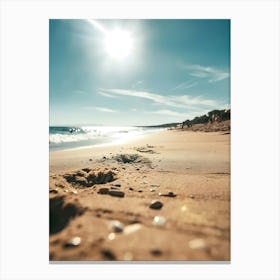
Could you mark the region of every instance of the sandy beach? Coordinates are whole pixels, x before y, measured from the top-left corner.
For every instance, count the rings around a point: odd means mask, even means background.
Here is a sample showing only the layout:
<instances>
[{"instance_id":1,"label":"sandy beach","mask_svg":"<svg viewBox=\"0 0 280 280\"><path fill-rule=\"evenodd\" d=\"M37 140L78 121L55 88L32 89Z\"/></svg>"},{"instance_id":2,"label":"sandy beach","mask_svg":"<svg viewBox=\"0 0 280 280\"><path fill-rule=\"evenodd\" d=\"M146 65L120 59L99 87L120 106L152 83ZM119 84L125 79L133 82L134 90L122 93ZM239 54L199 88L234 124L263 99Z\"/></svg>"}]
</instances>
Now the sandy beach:
<instances>
[{"instance_id":1,"label":"sandy beach","mask_svg":"<svg viewBox=\"0 0 280 280\"><path fill-rule=\"evenodd\" d=\"M165 130L123 144L50 152L50 261L106 261L111 260L128 261L230 261L230 133L223 131L212 132L173 130Z\"/></svg>"}]
</instances>

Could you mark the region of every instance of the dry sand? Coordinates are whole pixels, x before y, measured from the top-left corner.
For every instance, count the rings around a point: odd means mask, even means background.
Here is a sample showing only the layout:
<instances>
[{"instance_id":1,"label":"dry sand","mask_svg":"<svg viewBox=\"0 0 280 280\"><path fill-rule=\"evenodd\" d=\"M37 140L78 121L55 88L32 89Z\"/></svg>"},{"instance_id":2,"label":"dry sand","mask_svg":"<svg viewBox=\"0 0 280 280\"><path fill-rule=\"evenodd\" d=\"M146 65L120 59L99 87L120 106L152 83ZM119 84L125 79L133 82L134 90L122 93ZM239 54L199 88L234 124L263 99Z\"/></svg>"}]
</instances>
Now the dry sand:
<instances>
[{"instance_id":1,"label":"dry sand","mask_svg":"<svg viewBox=\"0 0 280 280\"><path fill-rule=\"evenodd\" d=\"M199 132L176 130L169 130L146 136L122 145L86 148L86 149L50 152L50 260L94 261L107 260L129 261L133 260L152 261L230 261L230 134L223 132ZM153 201L160 201L163 206L159 209L149 208ZM161 206L159 202L155 206Z\"/></svg>"}]
</instances>

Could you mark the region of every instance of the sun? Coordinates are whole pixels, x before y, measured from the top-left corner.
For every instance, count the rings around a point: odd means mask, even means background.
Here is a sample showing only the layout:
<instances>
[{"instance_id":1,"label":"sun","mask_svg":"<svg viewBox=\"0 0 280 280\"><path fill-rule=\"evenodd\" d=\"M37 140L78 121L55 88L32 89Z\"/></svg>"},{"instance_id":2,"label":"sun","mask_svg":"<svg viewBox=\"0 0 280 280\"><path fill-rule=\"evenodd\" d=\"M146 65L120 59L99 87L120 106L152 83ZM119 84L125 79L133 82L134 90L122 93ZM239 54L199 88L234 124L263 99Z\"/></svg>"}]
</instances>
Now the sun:
<instances>
[{"instance_id":1,"label":"sun","mask_svg":"<svg viewBox=\"0 0 280 280\"><path fill-rule=\"evenodd\" d=\"M105 38L105 46L106 50L110 56L116 59L121 60L126 57L129 56L132 50L133 44L133 40L130 33L126 31L118 29L108 33Z\"/></svg>"}]
</instances>

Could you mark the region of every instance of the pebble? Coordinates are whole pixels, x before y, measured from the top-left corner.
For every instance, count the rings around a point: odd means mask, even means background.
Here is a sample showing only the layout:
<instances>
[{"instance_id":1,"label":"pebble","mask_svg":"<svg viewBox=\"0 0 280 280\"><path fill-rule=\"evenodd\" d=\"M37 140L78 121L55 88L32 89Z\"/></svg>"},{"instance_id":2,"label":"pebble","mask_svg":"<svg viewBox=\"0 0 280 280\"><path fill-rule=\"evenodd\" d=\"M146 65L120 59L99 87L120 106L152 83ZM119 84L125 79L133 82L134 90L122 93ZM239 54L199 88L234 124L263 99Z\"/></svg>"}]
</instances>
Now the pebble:
<instances>
[{"instance_id":1,"label":"pebble","mask_svg":"<svg viewBox=\"0 0 280 280\"><path fill-rule=\"evenodd\" d=\"M101 252L104 257L111 260L115 260L116 258L114 254L110 249L104 248Z\"/></svg>"},{"instance_id":2,"label":"pebble","mask_svg":"<svg viewBox=\"0 0 280 280\"><path fill-rule=\"evenodd\" d=\"M150 192L155 192L155 189L152 189L151 187Z\"/></svg>"},{"instance_id":3,"label":"pebble","mask_svg":"<svg viewBox=\"0 0 280 280\"><path fill-rule=\"evenodd\" d=\"M117 187L121 187L121 184L114 184L111 186Z\"/></svg>"},{"instance_id":4,"label":"pebble","mask_svg":"<svg viewBox=\"0 0 280 280\"><path fill-rule=\"evenodd\" d=\"M120 221L116 220L113 220L109 222L109 227L113 230L115 231L113 232L122 232L124 228L124 226Z\"/></svg>"},{"instance_id":5,"label":"pebble","mask_svg":"<svg viewBox=\"0 0 280 280\"><path fill-rule=\"evenodd\" d=\"M125 193L120 191L115 191L112 190L108 191L108 194L112 196L119 197L124 197L125 195Z\"/></svg>"},{"instance_id":6,"label":"pebble","mask_svg":"<svg viewBox=\"0 0 280 280\"><path fill-rule=\"evenodd\" d=\"M111 241L115 239L116 235L115 233L111 233L108 235L108 239Z\"/></svg>"},{"instance_id":7,"label":"pebble","mask_svg":"<svg viewBox=\"0 0 280 280\"><path fill-rule=\"evenodd\" d=\"M139 223L135 223L130 225L129 225L124 228L124 234L130 234L135 232L141 229L142 225Z\"/></svg>"},{"instance_id":8,"label":"pebble","mask_svg":"<svg viewBox=\"0 0 280 280\"><path fill-rule=\"evenodd\" d=\"M79 237L75 237L73 238L64 244L64 246L65 248L69 248L79 246L81 242L81 238Z\"/></svg>"},{"instance_id":9,"label":"pebble","mask_svg":"<svg viewBox=\"0 0 280 280\"><path fill-rule=\"evenodd\" d=\"M59 192L57 190L53 189L48 191L50 192L48 193L53 193L57 194Z\"/></svg>"},{"instance_id":10,"label":"pebble","mask_svg":"<svg viewBox=\"0 0 280 280\"><path fill-rule=\"evenodd\" d=\"M191 198L194 199L196 197L192 194L188 196Z\"/></svg>"},{"instance_id":11,"label":"pebble","mask_svg":"<svg viewBox=\"0 0 280 280\"><path fill-rule=\"evenodd\" d=\"M139 193L144 192L142 190L138 190Z\"/></svg>"},{"instance_id":12,"label":"pebble","mask_svg":"<svg viewBox=\"0 0 280 280\"><path fill-rule=\"evenodd\" d=\"M90 161L92 161L91 157L89 160Z\"/></svg>"},{"instance_id":13,"label":"pebble","mask_svg":"<svg viewBox=\"0 0 280 280\"><path fill-rule=\"evenodd\" d=\"M153 249L149 252L153 255L156 256L160 256L162 253L162 251L158 249Z\"/></svg>"},{"instance_id":14,"label":"pebble","mask_svg":"<svg viewBox=\"0 0 280 280\"><path fill-rule=\"evenodd\" d=\"M164 227L166 223L166 218L162 216L155 216L153 220L153 225L159 227Z\"/></svg>"},{"instance_id":15,"label":"pebble","mask_svg":"<svg viewBox=\"0 0 280 280\"><path fill-rule=\"evenodd\" d=\"M163 205L163 203L159 201L152 201L152 202L149 207L149 208L159 210L157 209L161 209Z\"/></svg>"},{"instance_id":16,"label":"pebble","mask_svg":"<svg viewBox=\"0 0 280 280\"><path fill-rule=\"evenodd\" d=\"M191 249L206 249L207 247L207 245L204 239L198 238L199 239L194 239L190 241L189 242L188 244Z\"/></svg>"},{"instance_id":17,"label":"pebble","mask_svg":"<svg viewBox=\"0 0 280 280\"><path fill-rule=\"evenodd\" d=\"M157 184L150 184L151 187L159 187L161 185Z\"/></svg>"},{"instance_id":18,"label":"pebble","mask_svg":"<svg viewBox=\"0 0 280 280\"><path fill-rule=\"evenodd\" d=\"M184 212L188 210L187 206L185 205L184 205L181 207L181 211Z\"/></svg>"},{"instance_id":19,"label":"pebble","mask_svg":"<svg viewBox=\"0 0 280 280\"><path fill-rule=\"evenodd\" d=\"M159 196L170 197L176 197L176 196L173 192L169 192L166 194L162 193L158 193Z\"/></svg>"},{"instance_id":20,"label":"pebble","mask_svg":"<svg viewBox=\"0 0 280 280\"><path fill-rule=\"evenodd\" d=\"M98 194L108 194L109 190L108 188L100 188L98 192Z\"/></svg>"},{"instance_id":21,"label":"pebble","mask_svg":"<svg viewBox=\"0 0 280 280\"><path fill-rule=\"evenodd\" d=\"M129 189L129 190L133 191L134 190L131 186Z\"/></svg>"}]
</instances>

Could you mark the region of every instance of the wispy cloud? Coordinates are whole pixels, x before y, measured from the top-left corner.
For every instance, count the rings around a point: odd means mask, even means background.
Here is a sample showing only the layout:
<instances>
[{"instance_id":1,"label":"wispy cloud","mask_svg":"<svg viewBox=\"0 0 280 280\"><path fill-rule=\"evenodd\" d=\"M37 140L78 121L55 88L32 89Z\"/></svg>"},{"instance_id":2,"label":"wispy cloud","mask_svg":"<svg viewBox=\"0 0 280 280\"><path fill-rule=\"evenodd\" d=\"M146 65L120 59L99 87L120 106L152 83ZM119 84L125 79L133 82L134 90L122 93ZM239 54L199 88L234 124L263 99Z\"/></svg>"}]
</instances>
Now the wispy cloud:
<instances>
[{"instance_id":1,"label":"wispy cloud","mask_svg":"<svg viewBox=\"0 0 280 280\"><path fill-rule=\"evenodd\" d=\"M92 110L92 109L103 112L112 113L118 112L118 111L108 108L103 107L87 106L82 108L85 108L83 109Z\"/></svg>"},{"instance_id":2,"label":"wispy cloud","mask_svg":"<svg viewBox=\"0 0 280 280\"><path fill-rule=\"evenodd\" d=\"M182 95L178 96L172 95L162 95L155 93L145 91L141 91L122 89L103 89L99 92L103 93L107 93L110 95L116 95L134 97L152 100L154 104L163 105L172 107L181 108L199 107L204 106L212 108L218 108L220 104L216 100L208 99L204 98L200 96L192 97L188 95Z\"/></svg>"},{"instance_id":3,"label":"wispy cloud","mask_svg":"<svg viewBox=\"0 0 280 280\"><path fill-rule=\"evenodd\" d=\"M165 115L177 117L183 117L187 115L185 114L174 111L168 110L157 110L159 111L148 112L154 114Z\"/></svg>"},{"instance_id":4,"label":"wispy cloud","mask_svg":"<svg viewBox=\"0 0 280 280\"><path fill-rule=\"evenodd\" d=\"M116 96L115 95L109 94L105 92L99 91L98 94L99 94L106 97L111 98L116 98Z\"/></svg>"},{"instance_id":5,"label":"wispy cloud","mask_svg":"<svg viewBox=\"0 0 280 280\"><path fill-rule=\"evenodd\" d=\"M197 85L199 83L192 81L188 81L181 83L176 86L170 90L186 89L192 88L193 87Z\"/></svg>"},{"instance_id":6,"label":"wispy cloud","mask_svg":"<svg viewBox=\"0 0 280 280\"><path fill-rule=\"evenodd\" d=\"M220 81L225 79L229 77L230 76L228 72L224 71L221 70L214 67L203 66L196 64L185 64L184 63L183 68L189 71L189 75L193 77L204 79L206 79L211 83Z\"/></svg>"},{"instance_id":7,"label":"wispy cloud","mask_svg":"<svg viewBox=\"0 0 280 280\"><path fill-rule=\"evenodd\" d=\"M207 114L208 111L206 110L202 110L183 112L185 113L169 110L160 110L156 111L147 112L145 113L161 115L165 117L167 116L175 118L174 119L174 121L180 121L188 119L192 119L197 116L201 116L205 114Z\"/></svg>"}]
</instances>

